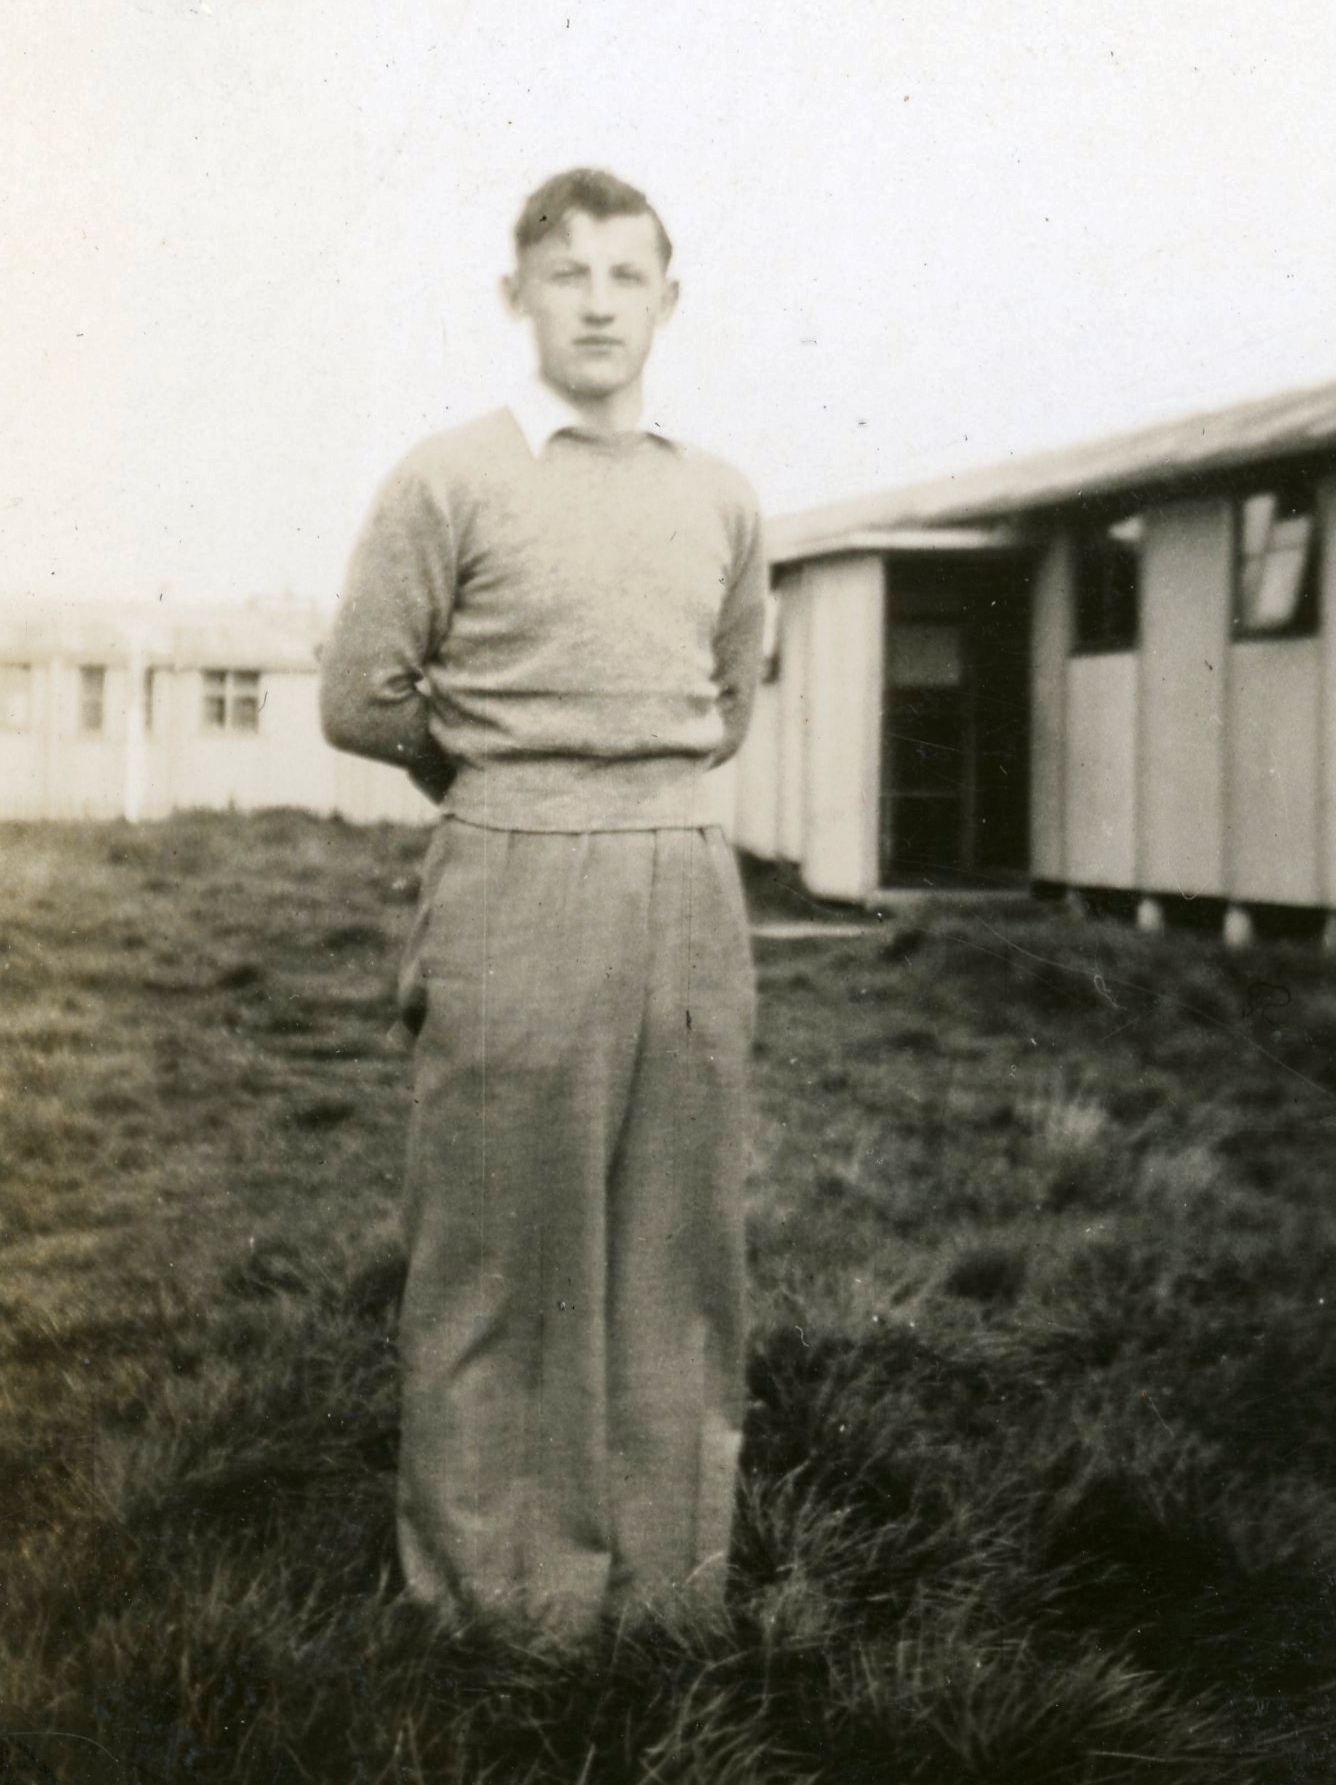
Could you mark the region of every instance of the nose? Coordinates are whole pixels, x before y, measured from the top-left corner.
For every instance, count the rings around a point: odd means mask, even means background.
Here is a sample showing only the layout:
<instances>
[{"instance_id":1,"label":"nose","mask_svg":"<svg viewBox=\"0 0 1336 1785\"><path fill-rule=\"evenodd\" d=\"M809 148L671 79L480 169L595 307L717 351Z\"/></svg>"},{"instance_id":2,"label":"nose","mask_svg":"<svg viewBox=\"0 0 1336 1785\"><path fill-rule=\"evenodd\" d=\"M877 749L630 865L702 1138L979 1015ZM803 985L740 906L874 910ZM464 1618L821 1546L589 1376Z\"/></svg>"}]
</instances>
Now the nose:
<instances>
[{"instance_id":1,"label":"nose","mask_svg":"<svg viewBox=\"0 0 1336 1785\"><path fill-rule=\"evenodd\" d=\"M596 278L591 280L584 293L583 316L587 324L609 323L614 319L615 311L610 282Z\"/></svg>"}]
</instances>

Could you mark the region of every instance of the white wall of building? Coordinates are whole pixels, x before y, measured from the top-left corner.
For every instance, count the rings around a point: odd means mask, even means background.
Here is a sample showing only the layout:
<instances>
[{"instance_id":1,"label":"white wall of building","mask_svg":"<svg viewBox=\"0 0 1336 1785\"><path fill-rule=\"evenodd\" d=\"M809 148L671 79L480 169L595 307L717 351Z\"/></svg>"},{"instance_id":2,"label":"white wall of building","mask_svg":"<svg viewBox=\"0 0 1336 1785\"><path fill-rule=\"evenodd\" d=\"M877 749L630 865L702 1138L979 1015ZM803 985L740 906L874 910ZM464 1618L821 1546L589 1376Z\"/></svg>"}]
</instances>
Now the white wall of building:
<instances>
[{"instance_id":1,"label":"white wall of building","mask_svg":"<svg viewBox=\"0 0 1336 1785\"><path fill-rule=\"evenodd\" d=\"M882 559L873 553L831 559L822 566L821 594L812 611L808 635L806 746L801 863L804 884L818 896L856 900L878 884L879 766L883 686L884 578Z\"/></svg>"}]
</instances>

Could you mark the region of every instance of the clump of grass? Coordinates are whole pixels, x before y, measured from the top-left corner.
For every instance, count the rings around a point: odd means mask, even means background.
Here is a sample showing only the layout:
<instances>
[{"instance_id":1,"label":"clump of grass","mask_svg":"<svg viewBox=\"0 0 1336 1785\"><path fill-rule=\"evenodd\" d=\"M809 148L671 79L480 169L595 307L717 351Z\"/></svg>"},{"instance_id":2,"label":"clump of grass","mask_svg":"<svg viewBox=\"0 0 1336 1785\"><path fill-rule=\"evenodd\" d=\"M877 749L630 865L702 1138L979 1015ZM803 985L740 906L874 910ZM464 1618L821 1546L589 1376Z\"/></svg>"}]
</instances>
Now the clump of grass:
<instances>
[{"instance_id":1,"label":"clump of grass","mask_svg":"<svg viewBox=\"0 0 1336 1785\"><path fill-rule=\"evenodd\" d=\"M327 951L333 952L383 947L385 943L385 933L379 925L362 922L338 925L326 931L321 939L321 946Z\"/></svg>"},{"instance_id":2,"label":"clump of grass","mask_svg":"<svg viewBox=\"0 0 1336 1785\"><path fill-rule=\"evenodd\" d=\"M962 1249L945 1274L942 1285L946 1294L964 1297L983 1304L1014 1304L1024 1285L1028 1268L1026 1250L1017 1242L984 1241Z\"/></svg>"}]
</instances>

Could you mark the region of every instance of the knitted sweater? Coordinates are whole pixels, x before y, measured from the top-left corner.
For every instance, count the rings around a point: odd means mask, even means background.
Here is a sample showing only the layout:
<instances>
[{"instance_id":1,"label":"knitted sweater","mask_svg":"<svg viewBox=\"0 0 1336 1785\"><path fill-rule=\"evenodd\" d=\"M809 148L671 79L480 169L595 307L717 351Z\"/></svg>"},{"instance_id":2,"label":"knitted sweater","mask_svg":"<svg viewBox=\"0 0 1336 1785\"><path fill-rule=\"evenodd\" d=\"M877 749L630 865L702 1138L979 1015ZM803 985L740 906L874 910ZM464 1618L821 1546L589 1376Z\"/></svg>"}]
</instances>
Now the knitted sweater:
<instances>
[{"instance_id":1,"label":"knitted sweater","mask_svg":"<svg viewBox=\"0 0 1336 1785\"><path fill-rule=\"evenodd\" d=\"M757 682L765 577L756 502L744 480L724 462L646 434L556 433L535 458L510 412L502 410L428 439L408 454L384 484L357 544L335 624L321 659L321 712L326 738L340 748L401 764L433 795L448 787L443 808L470 822L521 830L645 829L701 823L703 771L733 753L745 732Z\"/></svg>"}]
</instances>

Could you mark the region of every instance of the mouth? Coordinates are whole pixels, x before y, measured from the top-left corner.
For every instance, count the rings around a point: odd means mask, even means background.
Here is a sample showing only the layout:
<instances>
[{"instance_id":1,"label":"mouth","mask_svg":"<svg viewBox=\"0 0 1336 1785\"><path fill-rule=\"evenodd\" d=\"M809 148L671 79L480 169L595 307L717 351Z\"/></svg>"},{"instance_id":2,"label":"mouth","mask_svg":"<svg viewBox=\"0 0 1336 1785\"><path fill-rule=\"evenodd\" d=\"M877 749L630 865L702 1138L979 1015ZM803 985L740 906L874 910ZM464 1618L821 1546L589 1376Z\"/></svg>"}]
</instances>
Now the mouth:
<instances>
[{"instance_id":1,"label":"mouth","mask_svg":"<svg viewBox=\"0 0 1336 1785\"><path fill-rule=\"evenodd\" d=\"M586 336L576 338L575 344L577 348L587 351L610 351L621 347L621 342L617 339L612 337L596 336Z\"/></svg>"}]
</instances>

